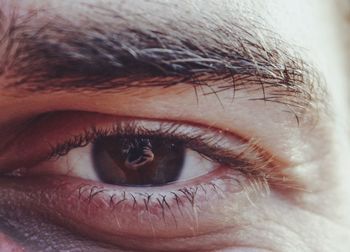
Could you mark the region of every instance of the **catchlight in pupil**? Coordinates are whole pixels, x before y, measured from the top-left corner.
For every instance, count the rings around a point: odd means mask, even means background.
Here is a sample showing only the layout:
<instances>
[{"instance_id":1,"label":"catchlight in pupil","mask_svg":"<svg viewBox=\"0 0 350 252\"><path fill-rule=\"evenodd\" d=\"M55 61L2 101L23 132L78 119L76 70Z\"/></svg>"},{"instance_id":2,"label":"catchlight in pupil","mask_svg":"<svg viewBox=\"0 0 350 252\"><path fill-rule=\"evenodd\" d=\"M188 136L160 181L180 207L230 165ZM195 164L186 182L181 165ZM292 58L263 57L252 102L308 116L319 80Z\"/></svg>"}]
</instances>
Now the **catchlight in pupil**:
<instances>
[{"instance_id":1,"label":"catchlight in pupil","mask_svg":"<svg viewBox=\"0 0 350 252\"><path fill-rule=\"evenodd\" d=\"M102 138L96 141L93 146L93 158L95 170L102 182L112 184L134 186L140 186L163 185L177 180L182 171L185 158L185 147L183 143L170 140L159 137L145 137L137 136L131 137L112 136Z\"/></svg>"}]
</instances>

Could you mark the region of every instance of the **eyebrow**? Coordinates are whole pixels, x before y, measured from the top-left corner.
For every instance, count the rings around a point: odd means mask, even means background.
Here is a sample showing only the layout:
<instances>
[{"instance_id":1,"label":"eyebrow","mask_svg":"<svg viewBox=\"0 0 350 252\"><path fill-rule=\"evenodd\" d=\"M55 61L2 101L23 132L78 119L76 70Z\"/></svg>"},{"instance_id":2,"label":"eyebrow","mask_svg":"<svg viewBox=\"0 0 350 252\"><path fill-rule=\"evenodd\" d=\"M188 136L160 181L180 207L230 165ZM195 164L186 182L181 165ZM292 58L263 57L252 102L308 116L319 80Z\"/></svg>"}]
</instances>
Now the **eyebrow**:
<instances>
[{"instance_id":1,"label":"eyebrow","mask_svg":"<svg viewBox=\"0 0 350 252\"><path fill-rule=\"evenodd\" d=\"M208 16L202 20L195 20L191 23L181 20L174 24L169 23L161 24L149 17L95 6L90 5L99 18L91 18L87 16L79 16L82 21L79 25L71 20L49 10L28 11L25 15L20 15L14 10L11 14L0 12L0 57L0 78L6 79L6 84L3 88L13 88L30 92L85 91L117 91L140 87L169 87L179 84L189 84L195 89L206 90L205 94L216 94L223 91L232 90L233 96L237 91L244 90L259 91L259 95L249 99L283 104L296 110L303 110L322 96L324 90L320 84L319 74L274 33L249 19L226 19L222 17L216 17L219 22L215 23ZM268 32L263 36L258 30Z\"/></svg>"}]
</instances>

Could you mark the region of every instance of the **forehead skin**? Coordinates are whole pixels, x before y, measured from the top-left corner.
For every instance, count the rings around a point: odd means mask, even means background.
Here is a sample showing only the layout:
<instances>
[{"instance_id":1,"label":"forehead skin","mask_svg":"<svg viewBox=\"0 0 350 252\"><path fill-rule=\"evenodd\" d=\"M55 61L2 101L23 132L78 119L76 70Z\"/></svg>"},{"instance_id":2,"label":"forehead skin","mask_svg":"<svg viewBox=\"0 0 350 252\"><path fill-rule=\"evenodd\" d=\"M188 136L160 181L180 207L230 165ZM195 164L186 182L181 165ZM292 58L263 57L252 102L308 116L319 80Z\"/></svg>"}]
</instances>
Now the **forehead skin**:
<instances>
[{"instance_id":1,"label":"forehead skin","mask_svg":"<svg viewBox=\"0 0 350 252\"><path fill-rule=\"evenodd\" d=\"M118 10L121 13L134 13L154 22L179 25L195 23L204 18L208 18L208 22L221 22L232 18L245 22L247 18L257 23L262 23L266 30L272 31L278 34L279 38L292 46L296 52L320 72L328 93L327 99L330 106L329 119L319 123L329 125L326 140L329 156L324 164L317 164L315 169L310 163L310 170L302 175L310 176L309 180L316 184L318 181L312 181L312 172L322 167L320 175L314 176L313 180L322 179L329 179L320 192L306 196L300 201L308 204L308 212L321 216L328 223L320 228L309 228L318 236L327 238L315 238L310 246L314 248L320 247L322 243L327 244L329 251L347 251L348 244L342 239L349 236L350 216L350 199L348 195L350 191L349 175L350 149L346 127L348 120L348 75L346 69L345 49L342 44L340 31L338 27L340 21L337 7L335 1L305 0L238 0L216 1L199 0L145 1L107 1L97 0L73 1L69 0L51 1L30 0L24 1L2 1L10 9L15 6L19 11L31 9L49 9L70 20L77 24L81 23L81 17L86 16L92 19L103 19L96 11L96 6ZM7 94L1 97L2 92L0 89L0 105L13 102L13 98ZM271 34L263 29L258 31L262 40ZM104 113L106 107L97 109ZM134 18L127 22L138 22ZM135 15L125 16L126 20ZM320 208L321 199L324 204Z\"/></svg>"}]
</instances>

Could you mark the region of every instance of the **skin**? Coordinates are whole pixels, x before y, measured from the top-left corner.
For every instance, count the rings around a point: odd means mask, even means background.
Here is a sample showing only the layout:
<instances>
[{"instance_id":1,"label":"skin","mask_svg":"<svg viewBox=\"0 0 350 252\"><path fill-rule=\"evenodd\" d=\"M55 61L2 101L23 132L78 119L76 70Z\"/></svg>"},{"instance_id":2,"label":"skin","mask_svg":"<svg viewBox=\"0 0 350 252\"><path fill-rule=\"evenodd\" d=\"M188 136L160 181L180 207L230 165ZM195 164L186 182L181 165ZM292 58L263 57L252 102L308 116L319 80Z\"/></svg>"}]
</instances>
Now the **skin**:
<instances>
[{"instance_id":1,"label":"skin","mask_svg":"<svg viewBox=\"0 0 350 252\"><path fill-rule=\"evenodd\" d=\"M190 235L188 229L166 229L152 238L137 238L118 233L118 229L106 220L97 219L93 222L73 224L54 215L47 219L40 204L28 199L31 191L34 196L42 182L28 180L21 185L24 189L19 190L17 180L13 178L1 178L0 191L0 251L48 251L50 245L56 252L63 248L69 251L126 251L132 250L187 251L326 251L350 251L350 188L348 167L350 163L348 133L348 76L346 66L346 52L340 27L344 21L340 19L338 5L333 1L305 0L284 0L250 1L232 0L222 3L209 4L205 0L181 5L182 1L171 1L185 10L197 11L201 10L212 16L216 11L225 16L236 15L262 21L268 30L273 31L308 63L314 67L321 77L320 86L315 86L315 93L322 87L327 91L316 104L319 110L307 110L299 126L292 114L285 112L285 107L271 103L248 101L244 98L255 94L248 91L239 91L233 103L231 90L219 93L220 103L215 95L204 95L200 93L197 101L192 88L185 85L178 85L167 89L159 88L135 88L126 92L99 92L95 91L47 93L34 92L29 95L23 90L0 88L0 136L6 140L13 134L13 129L18 129L37 115L53 111L75 111L88 121L95 120L101 125L108 125L114 116L186 122L226 131L247 138L259 138L259 146L273 155L284 168L286 176L294 178L293 187L272 185L270 193L264 196L259 191L232 195L212 214L214 222L207 226L199 224L199 229ZM108 1L77 1L73 4L69 1L35 1L16 1L16 7L20 10L43 8L53 9L70 19L80 11L90 11L91 18L95 17L93 10L80 6L81 2L105 5ZM64 115L57 123L70 122L62 131L46 135L50 128L43 126L25 134L23 142L33 143L32 152L36 152L40 145L39 139L64 138L64 130L71 132L79 131L84 124ZM172 16L166 4L157 3L150 5L142 0L136 7L127 2L124 8L150 13L149 19L171 20ZM0 173L16 167L12 160L16 159L17 145L13 144L1 153ZM34 165L35 174L47 173L51 176L68 173L62 162ZM4 223L7 218L13 222L11 228ZM0 76L0 83L8 83L6 77ZM176 234L181 231L183 236L191 238L185 240ZM151 6L155 6L162 11L152 11ZM54 205L58 212L62 210L59 205ZM268 34L261 30L262 39ZM113 2L109 8L118 8ZM27 232L32 239L24 238ZM11 6L5 0L3 6ZM141 225L131 232L135 234ZM71 172L76 177L82 174ZM48 190L52 195L57 196L52 190ZM11 213L11 206L17 209ZM86 112L94 112L86 116Z\"/></svg>"}]
</instances>

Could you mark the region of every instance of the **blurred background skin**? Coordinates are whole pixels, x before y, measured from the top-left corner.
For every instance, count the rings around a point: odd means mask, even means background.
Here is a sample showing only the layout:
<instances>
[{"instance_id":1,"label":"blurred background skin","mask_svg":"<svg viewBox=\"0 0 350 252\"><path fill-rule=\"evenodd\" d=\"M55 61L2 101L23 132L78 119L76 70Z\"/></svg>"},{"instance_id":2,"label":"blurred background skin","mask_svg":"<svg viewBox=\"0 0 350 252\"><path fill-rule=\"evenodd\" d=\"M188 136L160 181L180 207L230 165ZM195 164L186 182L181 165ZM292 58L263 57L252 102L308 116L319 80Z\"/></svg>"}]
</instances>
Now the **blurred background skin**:
<instances>
[{"instance_id":1,"label":"blurred background skin","mask_svg":"<svg viewBox=\"0 0 350 252\"><path fill-rule=\"evenodd\" d=\"M326 86L329 108L328 115L321 115L319 123L313 132L303 136L310 141L310 155L315 155L315 163L295 171L301 183L305 183L309 191L318 193L301 193L290 202L288 192L280 198L273 193L269 198L256 202L257 209L250 210L251 216L244 216L251 227L237 236L237 229L227 229L220 238L222 247L216 251L334 251L346 252L350 251L350 173L350 143L349 138L350 96L350 10L350 1L316 0L274 0L256 1L231 0L224 3L238 9L238 13L254 17L258 13L269 29L279 34L283 40L294 46L302 57L319 71ZM243 117L251 126L254 115L250 118L244 117L245 113L253 113L259 109L253 105L242 108L238 101L237 106L242 112L227 108L225 114L218 108L216 98L205 100L203 108L194 106L193 98L184 91L183 96L178 96L178 90L165 91L161 90L149 91L148 98L140 98L130 94L92 94L87 92L82 94L73 94L62 92L58 94L32 94L31 96L18 98L19 91L15 89L0 89L0 130L12 122L21 121L43 112L43 107L53 110L68 110L91 111L115 115L124 114L137 117L145 115L150 117L154 114L171 119L180 116L183 121L194 118L204 124L214 121L221 127L233 130L247 125L230 125L230 116ZM0 225L0 251L35 251L37 245L37 251L45 251L42 244L47 244L47 251L81 251L126 251L113 246L108 248L100 243L75 237L69 238L59 229L52 228L50 224L37 225L37 220L24 222L17 216L12 221L13 225L18 228L14 233ZM203 1L170 1L152 1L156 7L158 3L160 11L149 16L150 20L154 16L171 20L172 16L166 6L171 5L181 9L202 12L202 7L209 15L212 11L204 8L223 9L220 2ZM211 237L196 239L190 241L176 240L151 242L143 240L136 240L138 251L144 251L151 247L160 251L177 251L178 246L188 246L188 251L204 251L203 245L206 241L210 242ZM54 6L59 12L73 14L77 5L73 5L68 1L36 1L11 1L17 3L19 10L27 8L45 8ZM9 196L10 189L7 185L0 187L0 209L12 204L21 206L22 196L15 194ZM262 126L255 131L266 139L266 146L273 148L274 142L267 126ZM236 216L238 224L241 216L228 207L222 214L230 221L230 216ZM154 6L146 1L141 1L136 6L147 13L147 6ZM23 240L16 238L31 230L35 230L33 236ZM275 114L271 118L276 121L285 119L283 115ZM288 155L288 150L284 151L277 149L276 156ZM122 101L127 102L137 109L121 105ZM97 235L102 242L111 239L103 236ZM276 134L287 135L282 129L278 129ZM0 75L0 83L6 83L7 79ZM301 139L297 139L290 144L298 145ZM14 158L3 154L2 160ZM193 114L206 114L206 119ZM86 1L94 4L107 1ZM0 211L2 220L8 216ZM95 237L95 233L89 233L88 237ZM309 128L300 134L311 132ZM244 13L246 6L251 12ZM183 106L173 106L174 102ZM2 182L7 183L7 179L2 178ZM162 105L162 109L158 108L158 103ZM229 94L222 93L222 98ZM213 111L206 111L209 106ZM4 7L7 1L2 1ZM34 229L31 223L36 223Z\"/></svg>"},{"instance_id":2,"label":"blurred background skin","mask_svg":"<svg viewBox=\"0 0 350 252\"><path fill-rule=\"evenodd\" d=\"M340 11L341 20L343 20L340 23L342 31L342 33L344 38L343 39L347 53L347 59L348 59L346 64L349 70L350 68L350 31L349 33L350 27L350 1L346 0L342 1L339 1L337 2L339 11ZM348 71L348 72L350 76L350 71Z\"/></svg>"}]
</instances>

